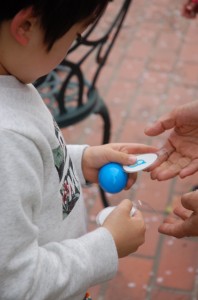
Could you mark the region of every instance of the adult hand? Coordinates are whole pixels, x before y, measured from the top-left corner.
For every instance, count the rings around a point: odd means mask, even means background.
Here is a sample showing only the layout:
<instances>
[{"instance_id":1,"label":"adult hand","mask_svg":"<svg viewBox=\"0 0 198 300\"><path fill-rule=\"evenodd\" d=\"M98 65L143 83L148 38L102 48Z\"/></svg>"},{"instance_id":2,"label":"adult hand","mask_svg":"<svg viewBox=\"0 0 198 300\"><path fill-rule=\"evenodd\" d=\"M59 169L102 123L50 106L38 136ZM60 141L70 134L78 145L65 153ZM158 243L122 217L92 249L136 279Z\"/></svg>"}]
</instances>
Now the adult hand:
<instances>
[{"instance_id":1,"label":"adult hand","mask_svg":"<svg viewBox=\"0 0 198 300\"><path fill-rule=\"evenodd\" d=\"M84 152L82 164L82 168L85 179L90 182L94 183L98 183L98 172L101 167L106 164L110 162L116 162L125 165L129 164L133 164L136 162L136 158L134 154L148 153L157 152L157 148L141 144L129 143L110 143L112 144L107 144L99 146L95 146L87 147ZM137 173L132 173L134 174L129 174L126 189L129 189L135 181L137 177Z\"/></svg>"},{"instance_id":2,"label":"adult hand","mask_svg":"<svg viewBox=\"0 0 198 300\"><path fill-rule=\"evenodd\" d=\"M157 122L150 126L145 129L145 134L152 136L156 136L162 133L167 130L172 129L168 138L163 146L158 152L159 157L157 161L149 170L151 173L151 178L159 180L165 180L173 177L179 174L181 178L194 174L198 169L198 101L183 105L176 108L171 112L166 115L161 117Z\"/></svg>"},{"instance_id":3,"label":"adult hand","mask_svg":"<svg viewBox=\"0 0 198 300\"><path fill-rule=\"evenodd\" d=\"M168 235L178 238L193 236L198 236L198 191L193 191L195 192L188 193L182 196L181 201L182 205L180 208L179 206L174 209L174 214L180 218L181 219L175 218L170 216L165 219L163 224L159 226L159 232Z\"/></svg>"},{"instance_id":4,"label":"adult hand","mask_svg":"<svg viewBox=\"0 0 198 300\"><path fill-rule=\"evenodd\" d=\"M193 19L197 17L196 16L198 12L198 2L195 0L189 0L183 5L182 12L182 16L183 16L189 19Z\"/></svg>"}]
</instances>

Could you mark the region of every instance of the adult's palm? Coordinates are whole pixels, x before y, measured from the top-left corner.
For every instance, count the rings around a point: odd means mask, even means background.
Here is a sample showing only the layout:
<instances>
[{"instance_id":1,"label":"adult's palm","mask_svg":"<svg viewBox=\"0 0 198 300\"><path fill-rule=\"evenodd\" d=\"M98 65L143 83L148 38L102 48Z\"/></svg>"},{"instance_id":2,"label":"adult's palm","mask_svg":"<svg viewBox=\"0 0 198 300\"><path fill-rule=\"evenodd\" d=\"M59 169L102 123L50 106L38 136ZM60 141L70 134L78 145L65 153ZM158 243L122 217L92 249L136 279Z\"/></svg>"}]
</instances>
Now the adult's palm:
<instances>
[{"instance_id":1,"label":"adult's palm","mask_svg":"<svg viewBox=\"0 0 198 300\"><path fill-rule=\"evenodd\" d=\"M172 129L165 143L158 153L159 157L157 161L149 170L151 173L151 178L159 180L165 180L173 177L178 175L182 178L194 174L198 169L198 101L187 104L178 107L168 114L163 116L156 122L151 126L147 127L145 130L145 134L151 136L156 136L166 131L167 130Z\"/></svg>"}]
</instances>

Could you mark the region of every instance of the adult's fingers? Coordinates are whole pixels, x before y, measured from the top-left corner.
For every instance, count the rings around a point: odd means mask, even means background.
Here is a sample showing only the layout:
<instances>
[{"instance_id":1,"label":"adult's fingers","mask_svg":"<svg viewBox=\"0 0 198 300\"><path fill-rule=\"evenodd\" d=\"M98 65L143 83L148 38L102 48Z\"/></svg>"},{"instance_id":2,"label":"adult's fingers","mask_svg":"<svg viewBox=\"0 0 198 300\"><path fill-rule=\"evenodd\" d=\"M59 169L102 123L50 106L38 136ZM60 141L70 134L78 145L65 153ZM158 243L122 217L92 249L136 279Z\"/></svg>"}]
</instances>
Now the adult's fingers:
<instances>
[{"instance_id":1,"label":"adult's fingers","mask_svg":"<svg viewBox=\"0 0 198 300\"><path fill-rule=\"evenodd\" d=\"M185 167L181 170L179 175L181 178L185 178L186 177L192 175L198 171L198 159L195 159L193 160Z\"/></svg>"},{"instance_id":2,"label":"adult's fingers","mask_svg":"<svg viewBox=\"0 0 198 300\"><path fill-rule=\"evenodd\" d=\"M173 211L175 215L179 217L183 220L185 220L189 218L192 213L192 211L190 210L188 210L181 206L177 207L175 207L175 209Z\"/></svg>"},{"instance_id":3,"label":"adult's fingers","mask_svg":"<svg viewBox=\"0 0 198 300\"><path fill-rule=\"evenodd\" d=\"M192 211L197 214L198 214L198 190L196 190L196 191L185 194L181 197L181 202L183 206L187 209Z\"/></svg>"},{"instance_id":4,"label":"adult's fingers","mask_svg":"<svg viewBox=\"0 0 198 300\"><path fill-rule=\"evenodd\" d=\"M184 221L176 221L173 223L164 223L159 226L158 231L163 234L176 237L177 238L181 238L185 236L186 236L186 231L184 227Z\"/></svg>"},{"instance_id":5,"label":"adult's fingers","mask_svg":"<svg viewBox=\"0 0 198 300\"><path fill-rule=\"evenodd\" d=\"M156 179L160 181L162 180L166 180L174 177L179 174L180 174L181 170L189 165L190 161L191 160L187 157L183 157L179 154L181 153L173 152L165 162L164 162L158 167L152 171L151 176L152 179Z\"/></svg>"}]
</instances>

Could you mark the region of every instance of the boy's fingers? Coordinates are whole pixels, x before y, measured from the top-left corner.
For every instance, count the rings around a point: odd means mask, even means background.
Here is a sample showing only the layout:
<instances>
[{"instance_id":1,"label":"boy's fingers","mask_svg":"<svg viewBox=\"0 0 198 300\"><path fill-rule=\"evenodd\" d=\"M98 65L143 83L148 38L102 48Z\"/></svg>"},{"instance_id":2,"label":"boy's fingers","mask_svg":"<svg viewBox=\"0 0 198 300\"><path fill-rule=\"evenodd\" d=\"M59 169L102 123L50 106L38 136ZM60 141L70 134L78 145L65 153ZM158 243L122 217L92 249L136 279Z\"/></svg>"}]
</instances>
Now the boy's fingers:
<instances>
[{"instance_id":1,"label":"boy's fingers","mask_svg":"<svg viewBox=\"0 0 198 300\"><path fill-rule=\"evenodd\" d=\"M116 150L114 149L110 149L107 151L106 152L106 159L110 162L116 162L125 165L131 165L135 163L137 159L136 156L138 154L148 153L152 153L157 151L157 148L146 145L140 144L135 144L131 145L129 144L120 149Z\"/></svg>"},{"instance_id":2,"label":"boy's fingers","mask_svg":"<svg viewBox=\"0 0 198 300\"><path fill-rule=\"evenodd\" d=\"M133 205L132 203L133 202L128 199L123 199L125 200L122 200L118 206L120 208L128 212L129 211L131 210Z\"/></svg>"},{"instance_id":3,"label":"boy's fingers","mask_svg":"<svg viewBox=\"0 0 198 300\"><path fill-rule=\"evenodd\" d=\"M135 214L131 215L131 210L132 212L133 205L132 201L128 200L130 199L126 199L122 201L117 207L117 208L122 209L126 216L131 217L129 218L134 218L138 219L143 220L143 218L142 213L138 210L135 211Z\"/></svg>"},{"instance_id":4,"label":"boy's fingers","mask_svg":"<svg viewBox=\"0 0 198 300\"><path fill-rule=\"evenodd\" d=\"M128 179L127 184L125 188L126 190L130 189L132 185L136 182L137 178L137 173L132 173L134 174L128 174Z\"/></svg>"},{"instance_id":5,"label":"boy's fingers","mask_svg":"<svg viewBox=\"0 0 198 300\"><path fill-rule=\"evenodd\" d=\"M106 154L108 162L114 162L119 163L124 165L125 164L134 164L136 161L137 160L135 155L133 154L128 154L127 151L119 151L110 149Z\"/></svg>"},{"instance_id":6,"label":"boy's fingers","mask_svg":"<svg viewBox=\"0 0 198 300\"><path fill-rule=\"evenodd\" d=\"M137 209L134 215L133 214L133 219L135 217L136 218L143 219L143 217L142 212Z\"/></svg>"}]
</instances>

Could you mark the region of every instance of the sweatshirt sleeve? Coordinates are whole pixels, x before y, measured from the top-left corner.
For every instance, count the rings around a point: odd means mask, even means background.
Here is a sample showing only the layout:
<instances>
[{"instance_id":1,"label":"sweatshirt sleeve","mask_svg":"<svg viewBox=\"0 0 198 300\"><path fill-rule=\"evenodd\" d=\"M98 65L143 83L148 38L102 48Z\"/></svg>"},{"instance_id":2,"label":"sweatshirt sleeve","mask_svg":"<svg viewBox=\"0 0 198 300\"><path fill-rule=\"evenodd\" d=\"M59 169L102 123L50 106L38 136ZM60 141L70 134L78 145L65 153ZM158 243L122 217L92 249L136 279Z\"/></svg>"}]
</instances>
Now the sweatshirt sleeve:
<instances>
[{"instance_id":1,"label":"sweatshirt sleeve","mask_svg":"<svg viewBox=\"0 0 198 300\"><path fill-rule=\"evenodd\" d=\"M38 223L34 216L39 216L42 209L43 175L45 171L43 167L43 162L39 150L33 142L18 134L8 131L0 131L0 135L1 144L0 151L0 216L1 239L0 248L0 291L1 299L12 299L19 300L23 299L34 300L54 299L59 300L71 300L82 299L87 288L93 285L112 278L117 270L117 266L118 260L116 248L111 234L104 228L100 228L81 237L76 239L70 239L57 242L50 242L42 246L39 243L39 230Z\"/></svg>"},{"instance_id":2,"label":"sweatshirt sleeve","mask_svg":"<svg viewBox=\"0 0 198 300\"><path fill-rule=\"evenodd\" d=\"M79 178L82 185L86 184L86 180L85 179L82 170L82 159L84 151L88 146L89 145L67 145L67 147L68 151L73 163L74 163L75 167L77 173Z\"/></svg>"}]
</instances>

